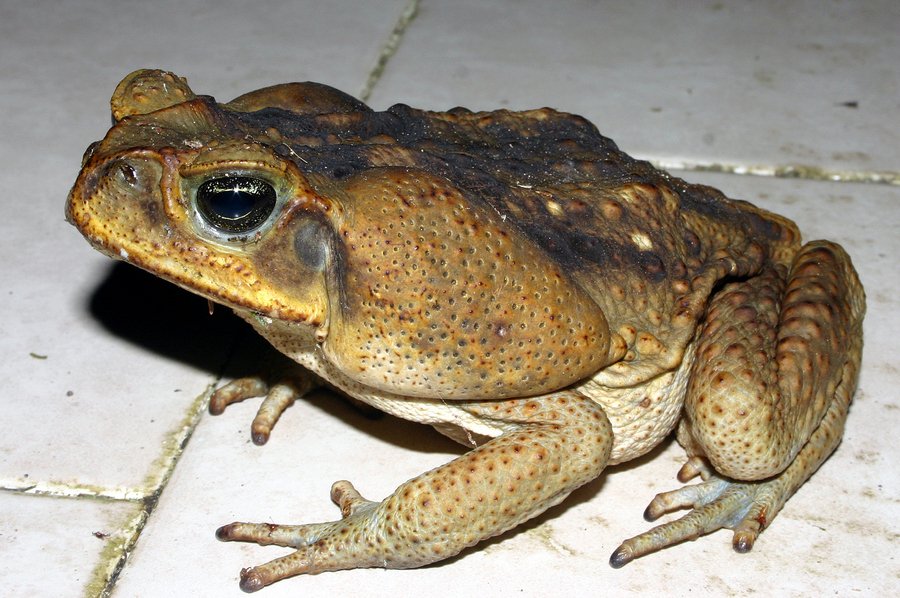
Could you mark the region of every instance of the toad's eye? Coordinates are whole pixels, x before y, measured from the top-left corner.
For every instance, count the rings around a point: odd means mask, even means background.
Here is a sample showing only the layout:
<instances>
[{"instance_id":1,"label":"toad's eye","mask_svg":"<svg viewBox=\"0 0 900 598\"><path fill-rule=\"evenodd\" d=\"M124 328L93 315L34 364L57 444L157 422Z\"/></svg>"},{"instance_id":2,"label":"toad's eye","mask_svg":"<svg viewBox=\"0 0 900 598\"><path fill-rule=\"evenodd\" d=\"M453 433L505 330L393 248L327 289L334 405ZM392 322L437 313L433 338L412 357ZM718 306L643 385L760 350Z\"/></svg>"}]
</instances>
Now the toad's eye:
<instances>
[{"instance_id":1,"label":"toad's eye","mask_svg":"<svg viewBox=\"0 0 900 598\"><path fill-rule=\"evenodd\" d=\"M202 184L197 191L197 208L200 213L211 225L227 233L244 233L252 230L264 222L272 212L276 203L276 194L274 189L269 183L256 178L241 176L227 176L209 180Z\"/></svg>"}]
</instances>

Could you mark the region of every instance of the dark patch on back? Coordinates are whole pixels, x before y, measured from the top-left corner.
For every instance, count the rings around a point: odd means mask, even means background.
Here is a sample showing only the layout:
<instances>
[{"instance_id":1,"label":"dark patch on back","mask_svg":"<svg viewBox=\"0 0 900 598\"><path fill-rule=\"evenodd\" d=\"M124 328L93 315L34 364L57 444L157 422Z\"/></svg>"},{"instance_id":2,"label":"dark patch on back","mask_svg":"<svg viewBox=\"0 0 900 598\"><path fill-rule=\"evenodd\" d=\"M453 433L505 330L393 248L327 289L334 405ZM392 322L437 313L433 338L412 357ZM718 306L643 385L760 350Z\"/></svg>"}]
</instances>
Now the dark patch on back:
<instances>
[{"instance_id":1,"label":"dark patch on back","mask_svg":"<svg viewBox=\"0 0 900 598\"><path fill-rule=\"evenodd\" d=\"M742 213L748 222L750 227L758 236L762 236L767 238L781 240L785 238L785 230L780 223L770 219L764 218L753 209L742 210ZM756 208L749 203L742 200L731 200L738 205L745 205Z\"/></svg>"},{"instance_id":2,"label":"dark patch on back","mask_svg":"<svg viewBox=\"0 0 900 598\"><path fill-rule=\"evenodd\" d=\"M372 164L365 154L365 146L350 146L338 145L315 147L294 144L290 146L283 144L275 148L276 153L294 162L300 170L306 173L311 172L326 175L338 180L347 178L359 171L371 168Z\"/></svg>"},{"instance_id":3,"label":"dark patch on back","mask_svg":"<svg viewBox=\"0 0 900 598\"><path fill-rule=\"evenodd\" d=\"M473 113L460 107L445 113L425 112L399 103L383 112L301 115L272 107L252 113L232 113L237 127L258 132L275 127L287 145L277 150L294 161L301 171L323 174L339 179L374 166L387 166L394 155L398 166L419 168L445 178L465 193L472 203L500 214L508 226L517 227L565 267L577 271L609 268L641 273L650 281L661 281L687 258L703 255L705 239L689 229L679 214L660 214L669 209L649 198L634 215L625 209L620 219L608 224L600 215L599 202L610 196L610 190L638 183L669 186L678 196L677 209L717 223L749 232L752 236L778 237L779 226L743 209L712 189L687 183L620 152L613 141L601 135L591 123L581 117L545 110L520 113L507 112ZM654 215L673 224L664 232L651 231L639 213ZM640 231L652 241L652 248L645 251L624 235ZM546 198L552 198L564 208L551 215L545 208ZM579 191L577 207L569 190ZM510 204L520 207L525 216L511 210ZM387 153L382 144L395 140ZM302 143L303 139L315 139L317 143ZM671 229L683 226L683 235Z\"/></svg>"},{"instance_id":4,"label":"dark patch on back","mask_svg":"<svg viewBox=\"0 0 900 598\"><path fill-rule=\"evenodd\" d=\"M660 282L666 278L667 266L659 254L648 251L641 251L632 243L622 243L608 237L596 236L577 229L561 229L557 227L535 227L525 224L522 228L557 261L571 271L580 271L591 265L596 265L603 269L644 273L645 278L653 282Z\"/></svg>"},{"instance_id":5,"label":"dark patch on back","mask_svg":"<svg viewBox=\"0 0 900 598\"><path fill-rule=\"evenodd\" d=\"M672 187L678 191L681 198L682 208L707 217L714 220L730 220L735 221L739 219L739 212L717 190L697 185L691 185L673 177L671 181Z\"/></svg>"}]
</instances>

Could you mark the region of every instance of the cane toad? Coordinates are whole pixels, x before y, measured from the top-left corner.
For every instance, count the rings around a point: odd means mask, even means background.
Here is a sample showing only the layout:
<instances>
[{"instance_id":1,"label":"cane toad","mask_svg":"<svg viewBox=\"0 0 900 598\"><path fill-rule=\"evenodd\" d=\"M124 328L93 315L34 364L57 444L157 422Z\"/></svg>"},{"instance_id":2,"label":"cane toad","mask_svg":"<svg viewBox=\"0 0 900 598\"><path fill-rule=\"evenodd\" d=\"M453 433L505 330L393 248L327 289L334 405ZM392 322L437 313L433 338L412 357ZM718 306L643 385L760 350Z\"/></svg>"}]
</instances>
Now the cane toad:
<instances>
[{"instance_id":1,"label":"cane toad","mask_svg":"<svg viewBox=\"0 0 900 598\"><path fill-rule=\"evenodd\" d=\"M643 455L674 430L689 458L679 478L703 477L701 484L658 495L647 509L648 520L687 506L689 515L622 543L609 560L616 568L645 553L725 527L734 530L734 549L746 552L788 499L837 446L858 378L864 293L846 253L831 241L802 242L793 222L707 187L687 183L626 155L581 117L545 109L522 112L420 111L398 104L381 113L332 88L307 82L260 89L223 104L193 93L182 78L160 71L137 71L121 82L112 99L115 124L104 139L89 147L65 213L94 247L232 309L308 373L271 387L259 379L238 380L215 393L210 410L219 411L232 401L267 394L254 425L254 441L264 443L280 412L298 396L322 383L384 411L434 427L471 448L467 454L405 483L382 502L365 501L348 482L337 482L331 492L344 517L336 522L302 525L232 523L217 530L218 538L292 547L297 552L242 572L242 588L251 592L286 576L362 567L412 568L441 560L539 514L611 466Z\"/></svg>"}]
</instances>

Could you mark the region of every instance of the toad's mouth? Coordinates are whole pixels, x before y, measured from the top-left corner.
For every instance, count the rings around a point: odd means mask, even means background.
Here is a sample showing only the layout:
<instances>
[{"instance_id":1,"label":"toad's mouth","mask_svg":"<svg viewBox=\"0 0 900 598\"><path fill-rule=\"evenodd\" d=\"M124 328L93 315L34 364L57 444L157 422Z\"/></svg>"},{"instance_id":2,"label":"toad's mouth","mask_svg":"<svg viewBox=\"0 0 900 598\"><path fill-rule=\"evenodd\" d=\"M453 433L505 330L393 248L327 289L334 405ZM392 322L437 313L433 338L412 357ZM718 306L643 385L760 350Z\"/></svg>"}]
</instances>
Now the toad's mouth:
<instances>
[{"instance_id":1,"label":"toad's mouth","mask_svg":"<svg viewBox=\"0 0 900 598\"><path fill-rule=\"evenodd\" d=\"M192 234L183 217L174 216L160 222L160 199L131 196L116 190L115 181L97 180L98 175L83 173L70 193L66 209L66 219L76 227L94 248L107 256L127 262L207 299L231 308L273 319L320 328L325 324L325 309L322 301L318 300L319 286L315 280L296 281L296 269L279 256L282 250L279 242L257 243L248 250L244 248L219 247ZM112 175L100 174L101 179ZM89 196L85 190L94 190Z\"/></svg>"}]
</instances>

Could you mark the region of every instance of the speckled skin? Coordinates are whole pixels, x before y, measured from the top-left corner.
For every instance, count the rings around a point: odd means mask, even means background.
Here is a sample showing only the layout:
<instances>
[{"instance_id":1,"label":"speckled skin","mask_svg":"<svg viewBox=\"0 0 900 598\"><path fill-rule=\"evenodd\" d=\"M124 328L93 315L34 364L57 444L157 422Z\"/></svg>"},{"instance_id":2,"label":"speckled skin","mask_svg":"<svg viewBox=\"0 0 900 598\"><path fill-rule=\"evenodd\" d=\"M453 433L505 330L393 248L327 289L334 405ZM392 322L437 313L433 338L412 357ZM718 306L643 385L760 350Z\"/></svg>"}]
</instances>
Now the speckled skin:
<instances>
[{"instance_id":1,"label":"speckled skin","mask_svg":"<svg viewBox=\"0 0 900 598\"><path fill-rule=\"evenodd\" d=\"M95 247L237 311L274 345L307 369L270 388L262 379L241 379L219 390L210 401L213 414L249 396L267 395L253 426L253 441L264 444L281 411L321 381L357 400L407 419L427 423L472 448L468 454L405 483L381 503L363 500L347 481L335 484L332 493L345 518L332 523L295 526L235 523L219 529L218 538L296 547L297 553L242 572L242 587L249 592L291 575L361 567L414 567L440 560L537 515L610 466L645 454L674 429L691 458L678 477L684 481L700 473L705 482L658 496L646 511L649 520L676 508L691 507L689 515L622 543L610 560L614 567L678 541L725 527L735 530L735 549L747 550L784 503L838 445L857 379L865 296L844 250L824 240L802 245L794 223L706 187L691 185L626 156L584 119L546 109L518 113L424 112L400 105L379 113L334 89L314 84L289 84L253 92L224 105L192 92L184 80L162 71L137 71L121 82L111 102L116 123L105 139L90 148L67 205L67 217ZM272 207L245 229L222 229L200 199L205 183L248 176L272 190Z\"/></svg>"}]
</instances>

